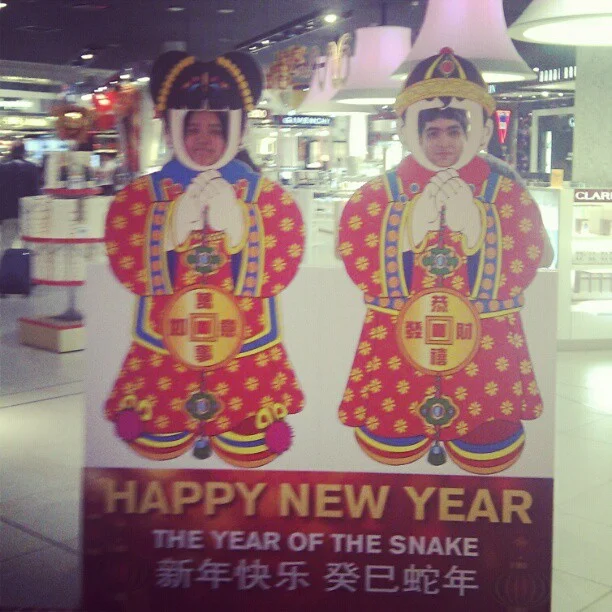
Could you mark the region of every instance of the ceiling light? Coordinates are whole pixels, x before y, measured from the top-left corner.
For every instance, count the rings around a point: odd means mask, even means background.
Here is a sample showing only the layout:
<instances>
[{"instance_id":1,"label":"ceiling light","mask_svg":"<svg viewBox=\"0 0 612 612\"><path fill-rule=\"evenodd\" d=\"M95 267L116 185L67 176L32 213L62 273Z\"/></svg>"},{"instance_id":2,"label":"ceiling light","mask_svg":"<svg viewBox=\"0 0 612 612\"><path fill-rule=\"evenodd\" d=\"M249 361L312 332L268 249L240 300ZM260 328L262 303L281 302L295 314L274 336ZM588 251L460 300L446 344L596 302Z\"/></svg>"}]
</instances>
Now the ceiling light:
<instances>
[{"instance_id":1,"label":"ceiling light","mask_svg":"<svg viewBox=\"0 0 612 612\"><path fill-rule=\"evenodd\" d=\"M22 83L41 85L48 85L53 84L58 82L46 78L30 77L26 77L11 75L0 75L0 81Z\"/></svg>"},{"instance_id":2,"label":"ceiling light","mask_svg":"<svg viewBox=\"0 0 612 612\"><path fill-rule=\"evenodd\" d=\"M263 45L268 45L270 44L270 40L268 39L264 39L266 40L262 40L261 43Z\"/></svg>"},{"instance_id":3,"label":"ceiling light","mask_svg":"<svg viewBox=\"0 0 612 612\"><path fill-rule=\"evenodd\" d=\"M548 91L542 91L541 93L542 97L549 97L549 95L550 95Z\"/></svg>"},{"instance_id":4,"label":"ceiling light","mask_svg":"<svg viewBox=\"0 0 612 612\"><path fill-rule=\"evenodd\" d=\"M147 83L150 81L150 77L146 76L142 76L137 79L137 82L146 83Z\"/></svg>"},{"instance_id":5,"label":"ceiling light","mask_svg":"<svg viewBox=\"0 0 612 612\"><path fill-rule=\"evenodd\" d=\"M490 83L516 81L533 80L535 76L532 70L517 52L508 34L503 9L502 0L454 0L450 3L445 0L429 0L423 24L411 52L395 73L395 77L404 79L419 62L431 56L438 55L441 47L451 47L456 54L472 62L480 70L485 81Z\"/></svg>"},{"instance_id":6,"label":"ceiling light","mask_svg":"<svg viewBox=\"0 0 612 612\"><path fill-rule=\"evenodd\" d=\"M396 99L396 95L392 97L362 97L350 99L339 99L337 100L339 103L351 105L373 105L371 106L389 105L394 103Z\"/></svg>"},{"instance_id":7,"label":"ceiling light","mask_svg":"<svg viewBox=\"0 0 612 612\"><path fill-rule=\"evenodd\" d=\"M166 8L167 11L170 12L176 13L185 11L185 7L178 5L172 5Z\"/></svg>"},{"instance_id":8,"label":"ceiling light","mask_svg":"<svg viewBox=\"0 0 612 612\"><path fill-rule=\"evenodd\" d=\"M0 2L0 9L6 8L8 6L6 2Z\"/></svg>"},{"instance_id":9,"label":"ceiling light","mask_svg":"<svg viewBox=\"0 0 612 612\"><path fill-rule=\"evenodd\" d=\"M91 12L105 10L109 8L109 4L105 2L97 2L93 0L86 0L86 1L71 3L69 6L70 9Z\"/></svg>"},{"instance_id":10,"label":"ceiling light","mask_svg":"<svg viewBox=\"0 0 612 612\"><path fill-rule=\"evenodd\" d=\"M91 52L83 52L80 57L81 57L82 60L90 60L94 58L94 54Z\"/></svg>"},{"instance_id":11,"label":"ceiling light","mask_svg":"<svg viewBox=\"0 0 612 612\"><path fill-rule=\"evenodd\" d=\"M132 76L128 73L122 73L124 74L120 74L120 79L123 80L129 80L131 77Z\"/></svg>"},{"instance_id":12,"label":"ceiling light","mask_svg":"<svg viewBox=\"0 0 612 612\"><path fill-rule=\"evenodd\" d=\"M227 15L231 14L235 12L235 9L231 8L221 8L216 10L216 12L221 15Z\"/></svg>"},{"instance_id":13,"label":"ceiling light","mask_svg":"<svg viewBox=\"0 0 612 612\"><path fill-rule=\"evenodd\" d=\"M340 83L339 91L333 96L332 101L352 105L384 105L393 103L398 93L399 85L391 76L410 51L411 32L409 28L394 26L377 26L356 29L355 38L354 55L348 58L341 59L339 63L340 74L344 70L347 75Z\"/></svg>"},{"instance_id":14,"label":"ceiling light","mask_svg":"<svg viewBox=\"0 0 612 612\"><path fill-rule=\"evenodd\" d=\"M513 38L524 41L550 44L588 46L610 46L612 42L610 35L612 28L612 8L609 0L590 0L586 2L582 0L534 0L508 30Z\"/></svg>"},{"instance_id":15,"label":"ceiling light","mask_svg":"<svg viewBox=\"0 0 612 612\"><path fill-rule=\"evenodd\" d=\"M337 15L332 13L333 14L328 14L324 16L324 21L327 23L332 24L336 22L338 18L338 16Z\"/></svg>"}]
</instances>

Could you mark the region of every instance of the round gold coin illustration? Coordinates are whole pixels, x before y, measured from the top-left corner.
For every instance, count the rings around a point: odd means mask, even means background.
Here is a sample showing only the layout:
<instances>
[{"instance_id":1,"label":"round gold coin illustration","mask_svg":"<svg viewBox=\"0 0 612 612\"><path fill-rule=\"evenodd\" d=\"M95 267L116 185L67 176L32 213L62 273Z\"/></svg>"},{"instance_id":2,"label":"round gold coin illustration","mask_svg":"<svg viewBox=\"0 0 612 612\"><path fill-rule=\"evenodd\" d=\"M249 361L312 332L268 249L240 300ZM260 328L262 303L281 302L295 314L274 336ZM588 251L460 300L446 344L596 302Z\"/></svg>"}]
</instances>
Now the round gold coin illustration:
<instances>
[{"instance_id":1,"label":"round gold coin illustration","mask_svg":"<svg viewBox=\"0 0 612 612\"><path fill-rule=\"evenodd\" d=\"M162 326L163 341L169 352L189 368L202 370L218 368L226 363L236 355L243 343L244 327L242 314L233 296L216 287L204 285L185 289L175 295L164 312Z\"/></svg>"},{"instance_id":2,"label":"round gold coin illustration","mask_svg":"<svg viewBox=\"0 0 612 612\"><path fill-rule=\"evenodd\" d=\"M467 298L453 290L441 288L423 291L407 302L399 313L396 325L396 338L400 349L408 361L420 371L429 374L448 375L460 370L472 360L480 342L480 321L478 313Z\"/></svg>"}]
</instances>

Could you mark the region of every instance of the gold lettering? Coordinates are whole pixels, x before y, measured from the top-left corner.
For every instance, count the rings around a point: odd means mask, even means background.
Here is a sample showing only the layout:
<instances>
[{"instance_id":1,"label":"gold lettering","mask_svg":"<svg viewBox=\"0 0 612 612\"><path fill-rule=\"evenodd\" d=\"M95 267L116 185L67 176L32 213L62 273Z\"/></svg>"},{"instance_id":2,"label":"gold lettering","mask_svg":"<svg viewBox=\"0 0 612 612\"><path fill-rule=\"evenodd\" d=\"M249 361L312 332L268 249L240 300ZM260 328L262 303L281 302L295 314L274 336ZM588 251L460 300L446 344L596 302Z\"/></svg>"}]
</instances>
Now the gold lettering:
<instances>
[{"instance_id":1,"label":"gold lettering","mask_svg":"<svg viewBox=\"0 0 612 612\"><path fill-rule=\"evenodd\" d=\"M456 508L461 508L463 505L463 499L454 499L453 496L462 496L466 493L464 488L441 488L439 492L440 503L439 512L439 520L461 522L465 521L465 514L455 514L451 513L451 509Z\"/></svg>"},{"instance_id":2,"label":"gold lettering","mask_svg":"<svg viewBox=\"0 0 612 612\"><path fill-rule=\"evenodd\" d=\"M266 487L267 483L257 483L251 491L245 483L239 482L235 485L237 490L243 498L245 502L245 516L254 516L256 513L256 500Z\"/></svg>"},{"instance_id":3,"label":"gold lettering","mask_svg":"<svg viewBox=\"0 0 612 612\"><path fill-rule=\"evenodd\" d=\"M315 517L333 518L341 518L344 514L341 509L332 509L328 506L341 503L341 496L334 493L339 493L342 489L342 485L338 484L316 484L316 504Z\"/></svg>"},{"instance_id":4,"label":"gold lettering","mask_svg":"<svg viewBox=\"0 0 612 612\"><path fill-rule=\"evenodd\" d=\"M222 482L207 482L205 485L205 513L209 516L216 513L217 506L224 505L231 503L235 496L234 488L231 484Z\"/></svg>"},{"instance_id":5,"label":"gold lettering","mask_svg":"<svg viewBox=\"0 0 612 612\"><path fill-rule=\"evenodd\" d=\"M418 494L415 488L411 486L403 487L410 500L411 499L415 506L414 516L415 520L424 520L425 516L425 505L435 491L436 487L427 487L421 495Z\"/></svg>"},{"instance_id":6,"label":"gold lettering","mask_svg":"<svg viewBox=\"0 0 612 612\"><path fill-rule=\"evenodd\" d=\"M126 513L131 514L136 512L137 496L137 480L130 480L125 483L126 487L124 491L117 490L115 487L116 484L114 480L109 478L102 478L101 481L105 489L104 504L104 513L113 513L118 512L118 501L125 501L126 505Z\"/></svg>"},{"instance_id":7,"label":"gold lettering","mask_svg":"<svg viewBox=\"0 0 612 612\"><path fill-rule=\"evenodd\" d=\"M485 518L492 523L499 523L499 517L491 496L489 489L478 489L470 507L467 517L467 522L473 522L480 518Z\"/></svg>"},{"instance_id":8,"label":"gold lettering","mask_svg":"<svg viewBox=\"0 0 612 612\"><path fill-rule=\"evenodd\" d=\"M172 496L173 502L173 514L182 514L184 510L184 506L197 503L202 500L202 487L199 483L191 481L177 481L173 483L173 492Z\"/></svg>"},{"instance_id":9,"label":"gold lettering","mask_svg":"<svg viewBox=\"0 0 612 612\"><path fill-rule=\"evenodd\" d=\"M289 516L292 510L299 516L303 517L307 517L309 513L309 498L310 488L308 484L304 483L299 485L299 493L295 491L292 485L288 483L280 483L280 516L284 517Z\"/></svg>"},{"instance_id":10,"label":"gold lettering","mask_svg":"<svg viewBox=\"0 0 612 612\"><path fill-rule=\"evenodd\" d=\"M170 509L169 504L162 486L160 482L155 480L148 483L138 512L144 514L152 510L156 510L164 514L170 514Z\"/></svg>"},{"instance_id":11,"label":"gold lettering","mask_svg":"<svg viewBox=\"0 0 612 612\"><path fill-rule=\"evenodd\" d=\"M390 488L388 485L381 486L376 497L374 494L371 485L361 486L357 497L353 485L344 485L345 494L349 512L351 518L362 518L366 506L371 517L377 519L381 518L385 508Z\"/></svg>"},{"instance_id":12,"label":"gold lettering","mask_svg":"<svg viewBox=\"0 0 612 612\"><path fill-rule=\"evenodd\" d=\"M503 497L502 520L503 523L512 523L512 514L516 513L520 521L525 524L531 524L532 520L527 512L533 503L533 498L529 492L522 490L510 490L503 490ZM519 498L519 501L515 503L512 499Z\"/></svg>"}]
</instances>

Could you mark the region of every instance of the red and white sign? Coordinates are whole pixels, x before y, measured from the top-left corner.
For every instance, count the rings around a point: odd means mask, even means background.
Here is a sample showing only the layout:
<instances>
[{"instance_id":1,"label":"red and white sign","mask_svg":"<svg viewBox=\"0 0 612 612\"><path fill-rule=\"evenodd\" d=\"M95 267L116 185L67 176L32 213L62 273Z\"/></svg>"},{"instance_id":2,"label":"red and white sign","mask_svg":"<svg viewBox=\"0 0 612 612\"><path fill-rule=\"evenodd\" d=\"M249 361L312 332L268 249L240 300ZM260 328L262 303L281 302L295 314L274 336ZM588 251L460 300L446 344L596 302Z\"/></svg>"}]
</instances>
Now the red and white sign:
<instances>
[{"instance_id":1,"label":"red and white sign","mask_svg":"<svg viewBox=\"0 0 612 612\"><path fill-rule=\"evenodd\" d=\"M500 143L504 144L506 140L507 136L512 112L506 109L499 109L495 111L495 115L497 122L497 130Z\"/></svg>"}]
</instances>

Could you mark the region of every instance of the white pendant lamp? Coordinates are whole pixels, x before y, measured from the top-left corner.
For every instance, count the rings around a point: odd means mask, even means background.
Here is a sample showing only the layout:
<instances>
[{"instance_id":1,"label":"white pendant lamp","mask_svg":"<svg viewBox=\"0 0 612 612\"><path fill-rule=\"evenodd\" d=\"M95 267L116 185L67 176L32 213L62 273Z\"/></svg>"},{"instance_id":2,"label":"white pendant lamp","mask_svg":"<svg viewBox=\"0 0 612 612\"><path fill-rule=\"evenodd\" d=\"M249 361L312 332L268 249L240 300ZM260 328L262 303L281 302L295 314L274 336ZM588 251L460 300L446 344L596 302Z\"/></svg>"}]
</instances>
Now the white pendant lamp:
<instances>
[{"instance_id":1,"label":"white pendant lamp","mask_svg":"<svg viewBox=\"0 0 612 612\"><path fill-rule=\"evenodd\" d=\"M410 28L395 26L376 26L356 29L354 51L345 66L346 70L337 84L339 88L331 100L348 106L365 105L386 105L394 102L399 90L399 83L391 77L410 51L411 33Z\"/></svg>"},{"instance_id":2,"label":"white pendant lamp","mask_svg":"<svg viewBox=\"0 0 612 612\"><path fill-rule=\"evenodd\" d=\"M395 73L395 78L404 79L418 62L428 57L438 54L442 47L451 47L454 52L475 64L488 83L532 80L537 77L517 52L509 36L503 10L502 0L429 0L425 18L419 34L411 52Z\"/></svg>"},{"instance_id":3,"label":"white pendant lamp","mask_svg":"<svg viewBox=\"0 0 612 612\"><path fill-rule=\"evenodd\" d=\"M612 46L612 0L533 0L532 4L528 6L522 14L509 29L510 34L514 39L535 43L584 46Z\"/></svg>"},{"instance_id":4,"label":"white pendant lamp","mask_svg":"<svg viewBox=\"0 0 612 612\"><path fill-rule=\"evenodd\" d=\"M376 110L374 106L370 105L362 105L351 107L332 101L338 90L334 83L339 81L340 67L335 64L335 59L331 53L326 56L322 56L318 58L313 74L308 91L305 98L298 108L298 113L316 113L345 115L351 112L359 112L372 113Z\"/></svg>"}]
</instances>

